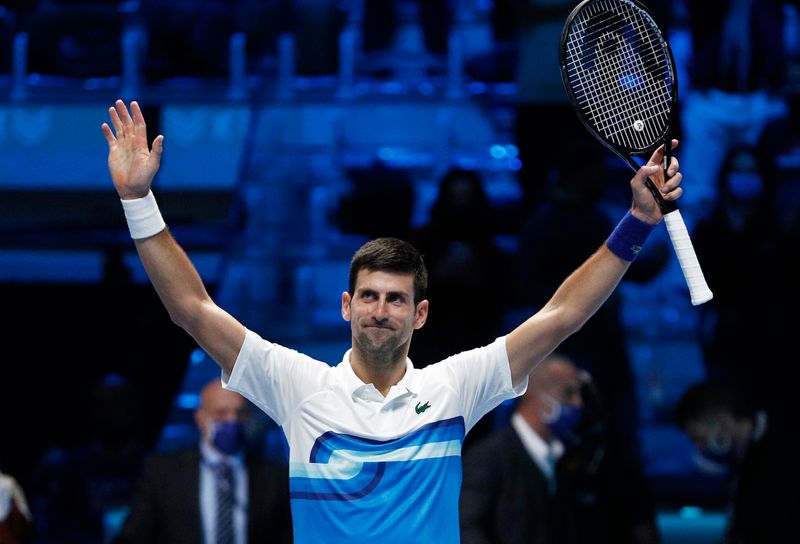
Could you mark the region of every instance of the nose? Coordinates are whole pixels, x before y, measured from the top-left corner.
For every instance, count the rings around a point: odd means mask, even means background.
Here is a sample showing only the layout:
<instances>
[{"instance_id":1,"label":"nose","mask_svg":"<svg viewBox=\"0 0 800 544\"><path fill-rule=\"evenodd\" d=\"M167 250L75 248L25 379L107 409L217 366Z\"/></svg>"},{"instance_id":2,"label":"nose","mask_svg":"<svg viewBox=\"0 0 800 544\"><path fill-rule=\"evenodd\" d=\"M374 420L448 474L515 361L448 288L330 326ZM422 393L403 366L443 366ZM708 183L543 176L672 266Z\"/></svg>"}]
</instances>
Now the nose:
<instances>
[{"instance_id":1,"label":"nose","mask_svg":"<svg viewBox=\"0 0 800 544\"><path fill-rule=\"evenodd\" d=\"M388 320L388 305L387 301L382 297L377 303L374 308L373 317L376 321L382 322Z\"/></svg>"}]
</instances>

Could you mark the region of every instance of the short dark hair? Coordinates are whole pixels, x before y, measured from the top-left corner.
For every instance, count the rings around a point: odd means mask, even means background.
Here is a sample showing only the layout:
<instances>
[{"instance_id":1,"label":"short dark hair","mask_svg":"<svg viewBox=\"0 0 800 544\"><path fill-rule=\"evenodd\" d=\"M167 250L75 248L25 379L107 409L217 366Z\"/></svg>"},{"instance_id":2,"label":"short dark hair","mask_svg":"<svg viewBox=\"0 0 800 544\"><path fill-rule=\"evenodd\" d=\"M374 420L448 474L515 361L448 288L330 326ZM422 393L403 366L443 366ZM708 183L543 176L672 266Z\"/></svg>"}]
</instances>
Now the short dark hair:
<instances>
[{"instance_id":1,"label":"short dark hair","mask_svg":"<svg viewBox=\"0 0 800 544\"><path fill-rule=\"evenodd\" d=\"M386 237L372 240L362 245L352 257L349 274L349 294L354 295L357 277L360 270L379 271L414 275L414 300L415 304L424 299L427 290L428 272L421 255L411 243L396 238Z\"/></svg>"},{"instance_id":2,"label":"short dark hair","mask_svg":"<svg viewBox=\"0 0 800 544\"><path fill-rule=\"evenodd\" d=\"M751 417L754 412L742 393L731 384L723 381L706 381L691 385L684 392L678 401L675 408L675 420L677 425L684 429L690 421L695 420L712 411L719 410L730 412L734 417L739 418Z\"/></svg>"}]
</instances>

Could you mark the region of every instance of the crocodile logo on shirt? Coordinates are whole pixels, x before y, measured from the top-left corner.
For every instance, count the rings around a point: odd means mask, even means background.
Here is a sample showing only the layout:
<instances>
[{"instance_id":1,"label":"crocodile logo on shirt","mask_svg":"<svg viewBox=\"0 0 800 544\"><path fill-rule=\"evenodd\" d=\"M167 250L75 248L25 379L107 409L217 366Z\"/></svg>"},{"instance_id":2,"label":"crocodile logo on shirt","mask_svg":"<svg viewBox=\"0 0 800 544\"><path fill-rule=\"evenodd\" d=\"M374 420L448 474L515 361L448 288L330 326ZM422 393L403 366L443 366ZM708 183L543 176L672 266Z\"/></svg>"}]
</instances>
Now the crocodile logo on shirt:
<instances>
[{"instance_id":1,"label":"crocodile logo on shirt","mask_svg":"<svg viewBox=\"0 0 800 544\"><path fill-rule=\"evenodd\" d=\"M419 414L423 413L425 411L430 407L430 404L427 400L424 405L419 405L422 404L418 402L415 408L416 413Z\"/></svg>"}]
</instances>

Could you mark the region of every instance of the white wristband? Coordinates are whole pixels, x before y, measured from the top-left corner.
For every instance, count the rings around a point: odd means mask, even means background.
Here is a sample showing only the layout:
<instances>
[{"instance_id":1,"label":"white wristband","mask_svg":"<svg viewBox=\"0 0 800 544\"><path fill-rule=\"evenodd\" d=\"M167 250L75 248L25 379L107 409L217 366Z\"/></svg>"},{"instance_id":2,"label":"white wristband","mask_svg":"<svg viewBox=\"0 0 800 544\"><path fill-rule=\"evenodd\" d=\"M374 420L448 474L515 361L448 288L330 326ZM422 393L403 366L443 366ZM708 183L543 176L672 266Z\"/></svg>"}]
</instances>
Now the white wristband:
<instances>
[{"instance_id":1,"label":"white wristband","mask_svg":"<svg viewBox=\"0 0 800 544\"><path fill-rule=\"evenodd\" d=\"M152 191L149 191L147 195L141 198L133 199L121 199L121 201L131 236L134 239L143 239L157 234L167 227L162 217Z\"/></svg>"}]
</instances>

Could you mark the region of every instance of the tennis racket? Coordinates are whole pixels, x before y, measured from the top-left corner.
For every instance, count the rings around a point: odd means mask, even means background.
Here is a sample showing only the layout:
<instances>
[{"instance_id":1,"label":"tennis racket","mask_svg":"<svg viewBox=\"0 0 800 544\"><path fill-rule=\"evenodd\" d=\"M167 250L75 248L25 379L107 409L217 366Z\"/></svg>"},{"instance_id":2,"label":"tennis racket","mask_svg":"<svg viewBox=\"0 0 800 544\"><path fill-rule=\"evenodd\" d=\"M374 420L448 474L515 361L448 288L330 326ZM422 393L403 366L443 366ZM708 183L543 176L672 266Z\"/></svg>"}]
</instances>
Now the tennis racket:
<instances>
[{"instance_id":1,"label":"tennis racket","mask_svg":"<svg viewBox=\"0 0 800 544\"><path fill-rule=\"evenodd\" d=\"M665 146L664 173L671 159L671 130L676 109L678 87L673 56L668 44L647 8L635 0L582 0L569 15L562 31L559 55L563 82L575 111L586 128L607 147L620 157L636 172L641 166L633 157L650 155L661 145ZM667 229L689 289L692 305L699 305L714 297L706 282L683 219L675 203L664 199L649 177L646 182L664 216Z\"/></svg>"}]
</instances>

